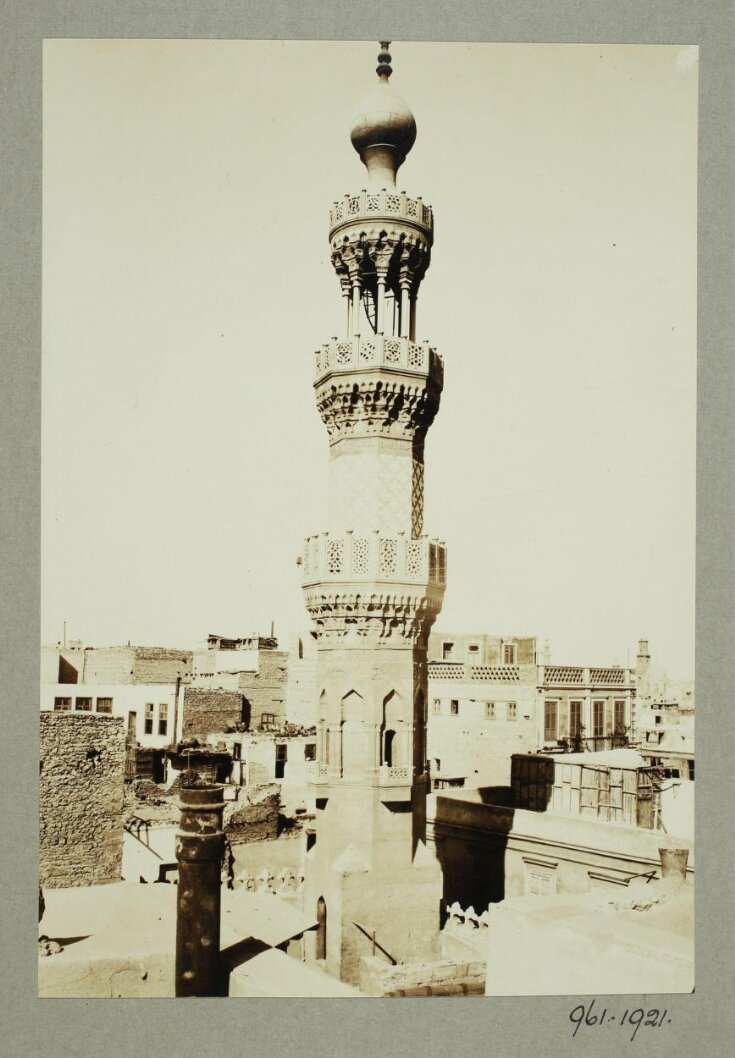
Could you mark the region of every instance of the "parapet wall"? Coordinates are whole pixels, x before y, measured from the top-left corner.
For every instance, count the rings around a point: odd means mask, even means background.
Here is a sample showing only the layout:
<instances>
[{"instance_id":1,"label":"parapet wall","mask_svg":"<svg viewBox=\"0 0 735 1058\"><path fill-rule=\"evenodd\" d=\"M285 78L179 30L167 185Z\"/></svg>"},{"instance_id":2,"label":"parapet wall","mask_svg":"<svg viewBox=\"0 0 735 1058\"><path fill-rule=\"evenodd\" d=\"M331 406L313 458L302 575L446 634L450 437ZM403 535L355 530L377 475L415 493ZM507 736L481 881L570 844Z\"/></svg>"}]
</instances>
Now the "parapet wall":
<instances>
[{"instance_id":1,"label":"parapet wall","mask_svg":"<svg viewBox=\"0 0 735 1058\"><path fill-rule=\"evenodd\" d=\"M40 800L39 879L42 886L53 888L101 884L119 881L121 877L123 840L123 805L125 740L123 719L106 715L42 712L40 716Z\"/></svg>"}]
</instances>

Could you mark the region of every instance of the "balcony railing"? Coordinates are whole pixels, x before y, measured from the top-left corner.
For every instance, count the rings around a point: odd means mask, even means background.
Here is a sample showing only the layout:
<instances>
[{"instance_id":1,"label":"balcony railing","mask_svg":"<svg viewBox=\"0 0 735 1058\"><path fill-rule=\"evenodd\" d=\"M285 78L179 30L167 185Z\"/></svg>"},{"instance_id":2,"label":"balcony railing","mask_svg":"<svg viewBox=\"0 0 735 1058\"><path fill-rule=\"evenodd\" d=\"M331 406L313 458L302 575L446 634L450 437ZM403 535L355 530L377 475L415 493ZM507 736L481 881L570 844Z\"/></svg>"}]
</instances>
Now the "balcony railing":
<instances>
[{"instance_id":1,"label":"balcony railing","mask_svg":"<svg viewBox=\"0 0 735 1058\"><path fill-rule=\"evenodd\" d=\"M520 681L520 667L515 665L466 665L460 662L437 662L429 662L428 671L430 681L466 681L512 683Z\"/></svg>"},{"instance_id":2,"label":"balcony railing","mask_svg":"<svg viewBox=\"0 0 735 1058\"><path fill-rule=\"evenodd\" d=\"M446 582L446 548L444 543L424 537L413 539L403 532L390 535L375 530L366 532L322 533L306 538L302 562L304 584L335 581L364 582L385 581L422 584L433 583L444 586Z\"/></svg>"},{"instance_id":3,"label":"balcony railing","mask_svg":"<svg viewBox=\"0 0 735 1058\"><path fill-rule=\"evenodd\" d=\"M433 212L430 206L424 204L421 197L412 198L404 192L383 189L369 192L364 190L355 194L347 194L341 199L335 202L329 213L330 231L344 223L364 218L394 217L415 224L428 231L433 231Z\"/></svg>"},{"instance_id":4,"label":"balcony railing","mask_svg":"<svg viewBox=\"0 0 735 1058\"><path fill-rule=\"evenodd\" d=\"M443 359L427 342L415 343L406 337L391 337L380 334L371 334L366 336L355 336L341 340L333 338L315 352L315 375L318 380L329 372L352 371L380 367L423 375L430 374L441 384L443 377Z\"/></svg>"},{"instance_id":5,"label":"balcony railing","mask_svg":"<svg viewBox=\"0 0 735 1058\"><path fill-rule=\"evenodd\" d=\"M570 736L557 740L557 751L563 753L596 752L614 749L627 748L630 744L628 735L623 733L603 736Z\"/></svg>"},{"instance_id":6,"label":"balcony railing","mask_svg":"<svg viewBox=\"0 0 735 1058\"><path fill-rule=\"evenodd\" d=\"M577 687L581 686L602 687L626 687L634 681L629 678L629 671L617 666L602 668L589 668L581 666L557 666L547 665L542 668L542 681L544 685L559 687L564 686Z\"/></svg>"},{"instance_id":7,"label":"balcony railing","mask_svg":"<svg viewBox=\"0 0 735 1058\"><path fill-rule=\"evenodd\" d=\"M412 768L408 766L388 766L384 765L379 768L378 779L379 785L383 786L402 785L409 785L412 780Z\"/></svg>"}]
</instances>

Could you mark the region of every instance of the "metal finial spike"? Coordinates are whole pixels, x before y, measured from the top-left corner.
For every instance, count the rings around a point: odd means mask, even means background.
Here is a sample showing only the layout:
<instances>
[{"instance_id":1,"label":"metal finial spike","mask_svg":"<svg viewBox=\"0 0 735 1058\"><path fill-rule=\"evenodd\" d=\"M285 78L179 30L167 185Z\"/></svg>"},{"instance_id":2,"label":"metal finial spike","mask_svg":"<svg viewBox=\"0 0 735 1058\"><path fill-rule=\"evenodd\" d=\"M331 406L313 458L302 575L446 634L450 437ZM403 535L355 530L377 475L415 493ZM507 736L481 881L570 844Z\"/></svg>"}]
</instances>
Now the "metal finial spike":
<instances>
[{"instance_id":1,"label":"metal finial spike","mask_svg":"<svg viewBox=\"0 0 735 1058\"><path fill-rule=\"evenodd\" d=\"M378 61L379 65L376 69L379 78L387 80L392 75L391 56L388 50L390 46L390 41L380 41L381 52L378 57Z\"/></svg>"}]
</instances>

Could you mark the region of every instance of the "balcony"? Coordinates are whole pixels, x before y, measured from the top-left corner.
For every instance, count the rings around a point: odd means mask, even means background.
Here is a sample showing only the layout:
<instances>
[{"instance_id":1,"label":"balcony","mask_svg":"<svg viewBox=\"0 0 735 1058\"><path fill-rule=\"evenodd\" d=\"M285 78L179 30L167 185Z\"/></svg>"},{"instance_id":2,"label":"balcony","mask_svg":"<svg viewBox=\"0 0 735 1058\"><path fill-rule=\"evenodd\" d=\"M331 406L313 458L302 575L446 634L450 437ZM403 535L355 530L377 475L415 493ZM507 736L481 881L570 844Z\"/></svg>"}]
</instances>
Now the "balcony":
<instances>
[{"instance_id":1,"label":"balcony","mask_svg":"<svg viewBox=\"0 0 735 1058\"><path fill-rule=\"evenodd\" d=\"M357 335L343 340L333 338L315 352L315 377L318 381L328 374L378 368L423 376L430 375L441 388L443 381L443 359L426 341L418 343L404 337L371 334L366 336Z\"/></svg>"},{"instance_id":2,"label":"balcony","mask_svg":"<svg viewBox=\"0 0 735 1058\"><path fill-rule=\"evenodd\" d=\"M444 543L424 537L413 539L403 532L392 535L373 530L364 532L322 533L308 537L305 542L302 562L304 586L334 582L346 582L352 584L383 582L411 585L433 585L443 591L446 581L446 548Z\"/></svg>"},{"instance_id":3,"label":"balcony","mask_svg":"<svg viewBox=\"0 0 735 1058\"><path fill-rule=\"evenodd\" d=\"M393 218L418 228L431 238L433 234L433 212L430 206L424 204L421 197L411 198L404 192L383 189L369 192L364 190L356 194L349 194L335 202L329 214L330 234L330 242L338 229L346 224L358 221L378 220L384 218Z\"/></svg>"}]
</instances>

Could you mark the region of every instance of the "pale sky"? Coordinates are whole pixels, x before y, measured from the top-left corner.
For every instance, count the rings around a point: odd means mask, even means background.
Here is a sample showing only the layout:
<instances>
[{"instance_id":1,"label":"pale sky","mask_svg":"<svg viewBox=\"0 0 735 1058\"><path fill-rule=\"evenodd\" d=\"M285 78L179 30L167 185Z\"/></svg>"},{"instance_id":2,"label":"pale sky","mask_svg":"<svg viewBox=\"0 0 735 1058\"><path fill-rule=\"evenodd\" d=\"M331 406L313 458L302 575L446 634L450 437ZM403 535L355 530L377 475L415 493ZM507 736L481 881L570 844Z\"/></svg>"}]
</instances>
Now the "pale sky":
<instances>
[{"instance_id":1,"label":"pale sky","mask_svg":"<svg viewBox=\"0 0 735 1058\"><path fill-rule=\"evenodd\" d=\"M78 638L96 645L126 642L190 647L212 632L242 636L274 625L283 639L308 628L296 562L305 536L324 527L328 446L312 392L313 350L344 328L343 302L328 254L328 209L337 196L366 187L365 172L349 140L350 115L375 78L376 43L54 40L44 50L43 639ZM417 337L435 345L446 361L443 402L426 444L426 532L448 543L448 589L436 629L549 638L553 661L570 664L633 663L637 638L648 636L654 661L676 677L693 676L695 517L697 48L680 46L392 44L393 85L410 103L418 124L418 141L399 175L399 186L434 206L436 245L418 300Z\"/></svg>"}]
</instances>

